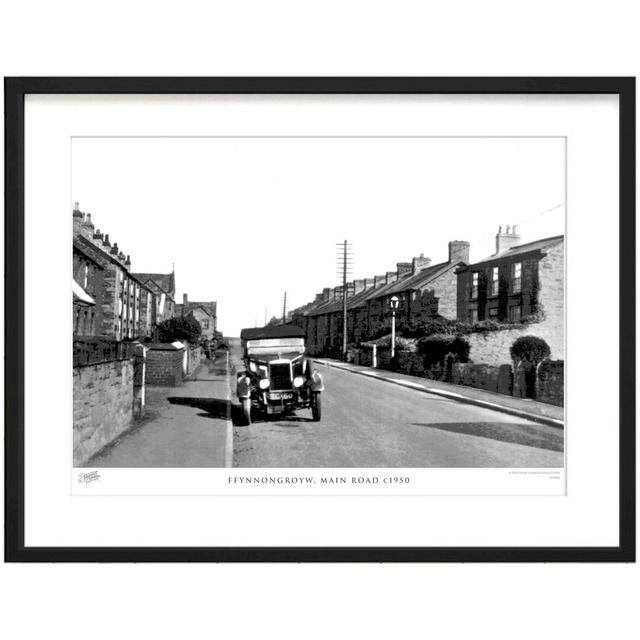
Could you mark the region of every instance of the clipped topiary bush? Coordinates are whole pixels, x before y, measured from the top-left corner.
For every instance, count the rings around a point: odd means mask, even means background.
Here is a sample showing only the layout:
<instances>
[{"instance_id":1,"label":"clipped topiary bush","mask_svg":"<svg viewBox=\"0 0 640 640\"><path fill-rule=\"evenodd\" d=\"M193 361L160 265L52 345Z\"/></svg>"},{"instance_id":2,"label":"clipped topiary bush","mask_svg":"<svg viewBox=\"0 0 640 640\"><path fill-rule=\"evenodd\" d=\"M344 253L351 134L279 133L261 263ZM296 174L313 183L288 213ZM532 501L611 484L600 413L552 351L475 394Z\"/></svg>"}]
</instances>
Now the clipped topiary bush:
<instances>
[{"instance_id":1,"label":"clipped topiary bush","mask_svg":"<svg viewBox=\"0 0 640 640\"><path fill-rule=\"evenodd\" d=\"M512 345L510 349L511 356L515 361L520 362L525 361L535 365L538 364L550 356L550 347L542 338L530 335L518 337Z\"/></svg>"}]
</instances>

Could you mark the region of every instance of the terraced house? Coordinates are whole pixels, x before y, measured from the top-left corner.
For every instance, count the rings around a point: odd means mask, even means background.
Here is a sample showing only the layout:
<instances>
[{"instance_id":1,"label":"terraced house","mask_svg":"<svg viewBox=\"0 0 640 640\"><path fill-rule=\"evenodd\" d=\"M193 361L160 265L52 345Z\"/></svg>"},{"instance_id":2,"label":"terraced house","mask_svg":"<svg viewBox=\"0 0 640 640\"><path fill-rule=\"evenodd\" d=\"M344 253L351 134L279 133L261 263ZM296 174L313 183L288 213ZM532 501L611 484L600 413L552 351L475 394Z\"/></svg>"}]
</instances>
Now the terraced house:
<instances>
[{"instance_id":1,"label":"terraced house","mask_svg":"<svg viewBox=\"0 0 640 640\"><path fill-rule=\"evenodd\" d=\"M449 243L448 260L434 265L423 255L413 258L411 262L396 263L396 270L370 278L352 281L347 287L347 333L349 342L359 341L390 325L391 319L389 300L396 295L400 301L397 317L397 322L434 319L440 317L455 319L457 312L457 269L466 265L469 259L469 242L456 240ZM303 315L309 348L315 353L339 351L342 345L343 301L342 286L320 292L311 305L306 307Z\"/></svg>"},{"instance_id":2,"label":"terraced house","mask_svg":"<svg viewBox=\"0 0 640 640\"><path fill-rule=\"evenodd\" d=\"M130 256L123 253L116 243L111 244L109 236L95 229L90 213L83 213L76 202L73 213L74 292L75 336L90 336L115 341L150 336L155 323L155 300L153 291L130 272L131 265Z\"/></svg>"},{"instance_id":3,"label":"terraced house","mask_svg":"<svg viewBox=\"0 0 640 640\"><path fill-rule=\"evenodd\" d=\"M191 314L200 325L202 333L202 337L211 340L216 336L217 328L217 317L216 313L217 305L217 301L208 301L204 302L198 301L190 301L186 292L183 296L183 303L176 305L175 312L177 316L187 316Z\"/></svg>"}]
</instances>

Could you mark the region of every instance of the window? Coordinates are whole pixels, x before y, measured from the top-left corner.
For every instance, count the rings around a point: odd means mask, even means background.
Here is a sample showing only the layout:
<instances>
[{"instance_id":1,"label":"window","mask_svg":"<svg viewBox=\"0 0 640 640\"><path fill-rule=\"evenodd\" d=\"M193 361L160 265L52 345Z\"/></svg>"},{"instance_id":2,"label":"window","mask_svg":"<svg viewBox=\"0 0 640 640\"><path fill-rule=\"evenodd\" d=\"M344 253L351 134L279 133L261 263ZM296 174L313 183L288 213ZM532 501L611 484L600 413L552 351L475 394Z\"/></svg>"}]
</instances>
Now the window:
<instances>
[{"instance_id":1,"label":"window","mask_svg":"<svg viewBox=\"0 0 640 640\"><path fill-rule=\"evenodd\" d=\"M479 279L479 274L480 273L476 272L472 274L472 285L471 298L473 299L477 299L478 297Z\"/></svg>"},{"instance_id":2,"label":"window","mask_svg":"<svg viewBox=\"0 0 640 640\"><path fill-rule=\"evenodd\" d=\"M498 308L490 308L489 311L489 317L492 318L497 318L498 316Z\"/></svg>"},{"instance_id":3,"label":"window","mask_svg":"<svg viewBox=\"0 0 640 640\"><path fill-rule=\"evenodd\" d=\"M473 309L470 313L470 320L473 324L474 323L478 322L478 311L477 309Z\"/></svg>"},{"instance_id":4,"label":"window","mask_svg":"<svg viewBox=\"0 0 640 640\"><path fill-rule=\"evenodd\" d=\"M202 329L209 329L209 321L208 319L204 319L201 323Z\"/></svg>"},{"instance_id":5,"label":"window","mask_svg":"<svg viewBox=\"0 0 640 640\"><path fill-rule=\"evenodd\" d=\"M519 306L513 306L509 308L509 317L510 321L515 323L521 321L521 307Z\"/></svg>"},{"instance_id":6,"label":"window","mask_svg":"<svg viewBox=\"0 0 640 640\"><path fill-rule=\"evenodd\" d=\"M85 263L84 267L84 270L83 287L85 291L87 290L88 282L89 269L89 265Z\"/></svg>"},{"instance_id":7,"label":"window","mask_svg":"<svg viewBox=\"0 0 640 640\"><path fill-rule=\"evenodd\" d=\"M512 293L516 294L521 292L522 274L522 263L515 263L512 267Z\"/></svg>"},{"instance_id":8,"label":"window","mask_svg":"<svg viewBox=\"0 0 640 640\"><path fill-rule=\"evenodd\" d=\"M491 296L497 296L499 292L499 267L493 267L491 273Z\"/></svg>"}]
</instances>

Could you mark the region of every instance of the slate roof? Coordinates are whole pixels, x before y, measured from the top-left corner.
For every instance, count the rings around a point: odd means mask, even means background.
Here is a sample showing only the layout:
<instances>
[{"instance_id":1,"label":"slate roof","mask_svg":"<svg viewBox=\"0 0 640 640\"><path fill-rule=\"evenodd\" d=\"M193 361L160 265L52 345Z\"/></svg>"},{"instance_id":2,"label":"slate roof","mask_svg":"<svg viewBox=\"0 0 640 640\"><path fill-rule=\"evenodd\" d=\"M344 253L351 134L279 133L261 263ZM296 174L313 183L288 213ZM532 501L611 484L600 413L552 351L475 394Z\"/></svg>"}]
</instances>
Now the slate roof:
<instances>
[{"instance_id":1,"label":"slate roof","mask_svg":"<svg viewBox=\"0 0 640 640\"><path fill-rule=\"evenodd\" d=\"M133 273L132 275L143 283L151 280L157 284L164 292L172 296L175 294L175 287L174 274L172 273L167 274L149 273Z\"/></svg>"},{"instance_id":2,"label":"slate roof","mask_svg":"<svg viewBox=\"0 0 640 640\"><path fill-rule=\"evenodd\" d=\"M552 247L564 241L564 235L559 235L530 242L512 247L500 253L489 256L468 266L471 268L483 264L498 260L506 259L517 256L539 251L543 251Z\"/></svg>"},{"instance_id":3,"label":"slate roof","mask_svg":"<svg viewBox=\"0 0 640 640\"><path fill-rule=\"evenodd\" d=\"M465 263L459 262L452 263L446 262L424 268L415 274L410 272L393 282L366 289L347 299L347 310L358 308L368 301L380 297L404 291L421 288L450 269L456 268ZM322 315L342 310L342 299L327 302L309 311L305 315L311 316Z\"/></svg>"},{"instance_id":4,"label":"slate roof","mask_svg":"<svg viewBox=\"0 0 640 640\"><path fill-rule=\"evenodd\" d=\"M202 302L194 301L188 301L187 306L186 312L187 314L194 309L198 307L205 311L209 315L212 317L216 317L217 309L217 301ZM176 304L175 307L177 315L181 313L184 305L182 304Z\"/></svg>"}]
</instances>

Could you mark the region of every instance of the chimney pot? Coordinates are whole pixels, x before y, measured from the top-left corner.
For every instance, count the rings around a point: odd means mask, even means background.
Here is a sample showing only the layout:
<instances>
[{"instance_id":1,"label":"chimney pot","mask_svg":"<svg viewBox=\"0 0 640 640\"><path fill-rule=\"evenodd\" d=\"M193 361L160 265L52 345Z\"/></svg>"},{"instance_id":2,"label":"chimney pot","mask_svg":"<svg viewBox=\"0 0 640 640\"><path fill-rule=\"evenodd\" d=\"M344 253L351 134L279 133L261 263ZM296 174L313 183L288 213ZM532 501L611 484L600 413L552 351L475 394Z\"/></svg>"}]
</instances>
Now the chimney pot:
<instances>
[{"instance_id":1,"label":"chimney pot","mask_svg":"<svg viewBox=\"0 0 640 640\"><path fill-rule=\"evenodd\" d=\"M506 233L499 232L496 236L496 255L520 244L520 236L516 232L515 225L512 232L511 225L508 224Z\"/></svg>"}]
</instances>

